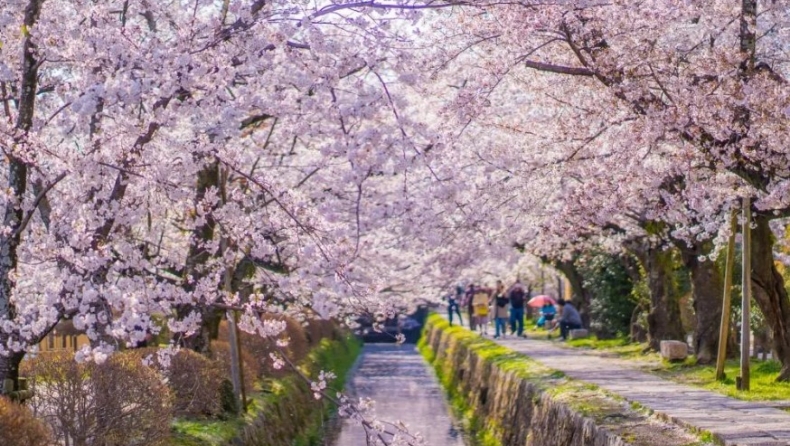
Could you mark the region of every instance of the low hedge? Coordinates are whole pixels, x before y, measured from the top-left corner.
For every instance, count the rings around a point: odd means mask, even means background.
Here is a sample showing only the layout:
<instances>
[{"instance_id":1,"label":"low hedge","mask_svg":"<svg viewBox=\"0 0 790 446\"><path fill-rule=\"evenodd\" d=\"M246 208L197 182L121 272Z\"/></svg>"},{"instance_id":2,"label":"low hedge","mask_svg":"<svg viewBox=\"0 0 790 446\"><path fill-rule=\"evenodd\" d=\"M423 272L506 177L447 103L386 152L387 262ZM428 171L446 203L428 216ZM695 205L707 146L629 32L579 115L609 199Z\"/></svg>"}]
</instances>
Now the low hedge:
<instances>
[{"instance_id":1,"label":"low hedge","mask_svg":"<svg viewBox=\"0 0 790 446\"><path fill-rule=\"evenodd\" d=\"M324 425L337 409L328 401L316 401L308 383L293 372L284 377L261 381L258 391L249 395L249 411L243 417L222 421L177 420L174 425L175 435L173 446L221 446L235 444L270 446L316 446L321 444ZM343 336L336 339L323 338L299 365L300 371L314 380L322 370L331 371L338 376L329 385L330 390L339 391L343 389L348 374L361 350L361 342L353 336Z\"/></svg>"}]
</instances>

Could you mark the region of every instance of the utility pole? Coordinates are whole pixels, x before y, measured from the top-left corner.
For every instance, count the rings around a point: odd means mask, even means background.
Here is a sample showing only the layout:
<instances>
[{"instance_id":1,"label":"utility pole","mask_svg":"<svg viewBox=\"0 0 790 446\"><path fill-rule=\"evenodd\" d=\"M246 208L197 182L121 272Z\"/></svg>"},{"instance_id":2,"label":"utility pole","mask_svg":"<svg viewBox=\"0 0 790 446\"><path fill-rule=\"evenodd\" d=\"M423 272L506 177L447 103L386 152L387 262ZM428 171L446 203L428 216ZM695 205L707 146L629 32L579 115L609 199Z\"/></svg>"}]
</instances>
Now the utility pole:
<instances>
[{"instance_id":1,"label":"utility pole","mask_svg":"<svg viewBox=\"0 0 790 446\"><path fill-rule=\"evenodd\" d=\"M730 216L730 235L727 247L724 285L723 304L717 357L716 380L722 380L726 377L724 372L727 350L727 343L729 336L729 332L731 313L731 296L735 254L735 238L737 231L737 211L733 209Z\"/></svg>"},{"instance_id":2,"label":"utility pole","mask_svg":"<svg viewBox=\"0 0 790 446\"><path fill-rule=\"evenodd\" d=\"M740 371L741 375L738 381L738 389L746 391L750 390L750 320L751 286L751 230L750 226L751 222L751 206L749 197L743 198L742 247L742 308L741 331L741 358Z\"/></svg>"}]
</instances>

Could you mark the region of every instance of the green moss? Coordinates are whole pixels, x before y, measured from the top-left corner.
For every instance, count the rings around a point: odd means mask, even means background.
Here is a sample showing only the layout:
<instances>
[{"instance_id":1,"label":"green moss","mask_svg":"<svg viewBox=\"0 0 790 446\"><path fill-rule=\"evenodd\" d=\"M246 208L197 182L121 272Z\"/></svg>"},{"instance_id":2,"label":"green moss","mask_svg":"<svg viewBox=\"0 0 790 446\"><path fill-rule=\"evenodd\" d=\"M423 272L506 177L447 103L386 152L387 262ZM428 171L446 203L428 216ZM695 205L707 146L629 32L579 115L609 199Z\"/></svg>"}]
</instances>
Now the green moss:
<instances>
[{"instance_id":1,"label":"green moss","mask_svg":"<svg viewBox=\"0 0 790 446\"><path fill-rule=\"evenodd\" d=\"M620 357L628 359L630 358L634 359L655 360L659 358L658 354L647 350L647 343L636 343L630 342L628 338L622 337L611 339L599 339L595 337L588 337L590 338L576 339L567 341L564 345L570 347L587 349L600 351Z\"/></svg>"},{"instance_id":2,"label":"green moss","mask_svg":"<svg viewBox=\"0 0 790 446\"><path fill-rule=\"evenodd\" d=\"M474 444L484 446L501 446L500 438L504 428L495 420L487 420L481 419L453 381L453 367L450 361L456 348L460 347L471 350L481 359L496 366L499 370L512 373L518 378L529 381L539 389L562 401L585 416L602 419L621 406L619 400L592 384L572 380L566 377L564 373L550 368L526 356L481 337L463 328L455 326L451 327L447 321L435 314L428 318L426 330L433 328L437 329L452 337L451 349L444 352L443 360L439 360L424 335L417 347L429 363L433 365L439 379L446 391L455 416L461 420L465 431L474 437Z\"/></svg>"},{"instance_id":3,"label":"green moss","mask_svg":"<svg viewBox=\"0 0 790 446\"><path fill-rule=\"evenodd\" d=\"M244 423L238 418L233 420L221 421L214 421L206 420L200 421L180 419L175 421L173 424L174 437L175 441L174 445L184 446L213 445L221 444L231 440L237 434L238 430Z\"/></svg>"},{"instance_id":4,"label":"green moss","mask_svg":"<svg viewBox=\"0 0 790 446\"><path fill-rule=\"evenodd\" d=\"M637 403L629 403L622 397L604 390L596 385L570 379L563 373L545 366L522 354L518 353L460 327L451 327L445 319L437 315L430 315L427 321L425 331L432 332L434 339L438 334L434 330L441 331L443 349L440 353L433 350L426 335L421 338L418 349L433 367L448 396L453 412L462 422L463 427L473 438L475 445L500 446L505 426L501 426L497 420L483 419L475 410L470 400L457 380L453 362L457 349L469 350L477 357L503 371L512 373L516 378L528 381L537 391L533 397L537 402L541 394L548 394L552 400L561 403L578 413L608 427L619 426L625 415L646 417L650 415L648 410ZM596 340L583 340L584 348L613 349L630 355L628 348L635 350L634 345L625 343L622 339L602 341ZM699 436L689 446L707 445L712 441L701 432ZM622 424L623 433L628 434L630 428ZM633 434L633 440L639 440L640 434ZM644 346L637 345L640 352ZM445 337L450 336L449 342Z\"/></svg>"},{"instance_id":5,"label":"green moss","mask_svg":"<svg viewBox=\"0 0 790 446\"><path fill-rule=\"evenodd\" d=\"M452 376L445 372L452 370L447 361L443 363L438 362L436 354L427 342L427 337L423 335L417 345L417 349L429 363L433 365L438 378L446 392L451 410L455 418L461 421L463 431L470 435L472 443L476 446L503 446L494 434L486 429L485 421L476 414L474 408L469 405L465 397L452 382ZM425 328L426 332L430 324L444 324L443 329L450 330L461 344L470 345L475 341L475 335L467 336L468 331L455 327L451 327L443 319L430 316ZM478 346L485 351L490 359L497 349L490 345ZM451 357L453 352L449 351L447 357Z\"/></svg>"}]
</instances>

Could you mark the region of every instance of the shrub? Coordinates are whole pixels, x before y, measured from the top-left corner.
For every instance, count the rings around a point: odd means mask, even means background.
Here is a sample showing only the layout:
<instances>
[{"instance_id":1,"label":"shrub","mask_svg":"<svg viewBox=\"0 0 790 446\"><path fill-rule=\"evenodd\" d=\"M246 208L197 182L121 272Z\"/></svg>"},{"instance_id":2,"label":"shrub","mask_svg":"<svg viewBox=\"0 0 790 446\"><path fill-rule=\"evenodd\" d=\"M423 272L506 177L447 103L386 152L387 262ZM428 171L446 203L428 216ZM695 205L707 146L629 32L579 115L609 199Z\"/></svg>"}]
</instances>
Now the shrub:
<instances>
[{"instance_id":1,"label":"shrub","mask_svg":"<svg viewBox=\"0 0 790 446\"><path fill-rule=\"evenodd\" d=\"M583 266L584 287L590 291L592 295L590 306L591 326L592 331L600 338L606 338L629 335L630 325L636 302L632 296L633 283L627 271L618 257L605 254L596 254L587 259Z\"/></svg>"},{"instance_id":2,"label":"shrub","mask_svg":"<svg viewBox=\"0 0 790 446\"><path fill-rule=\"evenodd\" d=\"M45 354L31 361L25 366L33 378L34 396L30 404L36 414L50 425L57 442L76 445L99 444L105 446L163 445L169 436L172 415L171 394L157 372L143 365L139 354L122 352L114 355L102 364L89 363L79 364L67 353Z\"/></svg>"},{"instance_id":3,"label":"shrub","mask_svg":"<svg viewBox=\"0 0 790 446\"><path fill-rule=\"evenodd\" d=\"M287 371L283 369L275 369L269 354L279 351L272 340L265 339L258 335L239 330L241 350L257 364L254 368L256 379L265 378L278 378L287 375ZM262 319L285 320L286 328L280 339L288 339L288 344L285 348L286 353L293 362L300 362L306 357L311 347L315 345L320 341L321 337L316 337L316 343L308 343L308 334L302 324L291 317L271 314L262 315ZM333 328L322 323L325 321L318 321L313 325L307 325L312 326L316 336L331 336ZM220 326L218 340L227 343L229 339L227 322L223 321ZM308 324L314 324L313 320Z\"/></svg>"},{"instance_id":4,"label":"shrub","mask_svg":"<svg viewBox=\"0 0 790 446\"><path fill-rule=\"evenodd\" d=\"M195 417L217 417L223 413L221 397L222 383L226 375L224 368L220 363L191 350L181 350L171 358L170 367L165 370L169 385L174 395L174 411L178 416Z\"/></svg>"},{"instance_id":5,"label":"shrub","mask_svg":"<svg viewBox=\"0 0 790 446\"><path fill-rule=\"evenodd\" d=\"M34 417L29 409L10 400L4 397L0 397L0 443L4 446L47 446L51 444L51 436L44 423Z\"/></svg>"},{"instance_id":6,"label":"shrub","mask_svg":"<svg viewBox=\"0 0 790 446\"><path fill-rule=\"evenodd\" d=\"M251 353L246 350L242 349L240 353L243 370L244 382L245 389L248 394L254 390L254 386L260 375L260 362ZM222 341L213 341L211 345L212 358L219 363L226 377L231 378L231 364L230 343Z\"/></svg>"},{"instance_id":7,"label":"shrub","mask_svg":"<svg viewBox=\"0 0 790 446\"><path fill-rule=\"evenodd\" d=\"M99 435L103 438L102 444L106 446L115 445L121 446L162 444L169 434L172 414L171 397L169 390L155 371L147 367L134 355L119 353L103 364L91 366L91 382L98 412L96 418Z\"/></svg>"},{"instance_id":8,"label":"shrub","mask_svg":"<svg viewBox=\"0 0 790 446\"><path fill-rule=\"evenodd\" d=\"M329 320L317 319L309 319L306 323L304 330L306 335L306 340L309 344L305 347L308 352L311 348L319 345L323 339L328 339L337 340L342 338L342 335L338 332L336 324Z\"/></svg>"}]
</instances>

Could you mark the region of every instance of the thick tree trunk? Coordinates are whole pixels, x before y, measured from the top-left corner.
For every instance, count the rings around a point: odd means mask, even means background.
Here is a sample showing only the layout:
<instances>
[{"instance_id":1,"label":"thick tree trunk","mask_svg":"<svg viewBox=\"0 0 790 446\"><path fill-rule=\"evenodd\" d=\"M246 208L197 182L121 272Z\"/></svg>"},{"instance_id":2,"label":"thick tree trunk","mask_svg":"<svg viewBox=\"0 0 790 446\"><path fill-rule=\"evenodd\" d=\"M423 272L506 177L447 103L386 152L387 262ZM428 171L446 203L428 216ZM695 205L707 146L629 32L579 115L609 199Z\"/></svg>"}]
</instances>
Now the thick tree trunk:
<instances>
[{"instance_id":1,"label":"thick tree trunk","mask_svg":"<svg viewBox=\"0 0 790 446\"><path fill-rule=\"evenodd\" d=\"M571 300L579 312L582 319L583 326L589 330L591 318L590 312L591 294L584 286L583 278L576 265L576 258L566 261L557 261L553 262L554 266L563 274L570 283L573 293Z\"/></svg>"},{"instance_id":2,"label":"thick tree trunk","mask_svg":"<svg viewBox=\"0 0 790 446\"><path fill-rule=\"evenodd\" d=\"M201 317L201 324L199 329L194 333L188 336L185 336L179 340L181 346L206 355L210 353L210 342L218 337L219 327L223 317L223 311L210 308L206 308L200 309L190 306L180 308L177 312L179 317L185 317L189 315L191 311L200 311Z\"/></svg>"},{"instance_id":3,"label":"thick tree trunk","mask_svg":"<svg viewBox=\"0 0 790 446\"><path fill-rule=\"evenodd\" d=\"M645 240L644 245L634 249L634 253L640 261L646 273L651 302L651 307L647 318L648 322L648 337L649 349L659 350L661 340L684 340L684 334L681 322L679 300L679 296L676 295L673 284L672 251L648 245Z\"/></svg>"},{"instance_id":4,"label":"thick tree trunk","mask_svg":"<svg viewBox=\"0 0 790 446\"><path fill-rule=\"evenodd\" d=\"M191 276L193 282L186 284L186 291L191 292L195 291L194 284L206 275L205 266L212 255L204 246L214 239L214 228L216 223L210 213L214 209L210 209L204 223L193 230L183 276ZM176 335L181 346L201 353L208 354L210 350L210 339L216 339L223 312L210 308L199 308L193 305L181 305L177 310L177 316L181 319L186 317L194 311L199 311L201 315L201 326L197 331L188 336L181 337L180 333ZM203 206L202 202L209 189L219 187L220 175L218 162L213 161L202 168L198 174L195 199L196 213L198 206Z\"/></svg>"},{"instance_id":5,"label":"thick tree trunk","mask_svg":"<svg viewBox=\"0 0 790 446\"><path fill-rule=\"evenodd\" d=\"M6 393L16 389L19 377L19 367L25 355L25 352L17 352L6 355L0 355L0 379L3 379L0 382L1 393ZM3 388L4 382L7 379L13 380L14 389L7 389Z\"/></svg>"},{"instance_id":6,"label":"thick tree trunk","mask_svg":"<svg viewBox=\"0 0 790 446\"><path fill-rule=\"evenodd\" d=\"M639 343L647 342L648 336L646 329L643 325L639 323L639 319L641 315L645 310L642 304L638 304L634 309L631 316L630 323L630 327L629 336L631 341Z\"/></svg>"},{"instance_id":7,"label":"thick tree trunk","mask_svg":"<svg viewBox=\"0 0 790 446\"><path fill-rule=\"evenodd\" d=\"M710 242L689 246L681 242L675 244L680 250L683 262L690 273L695 315L694 342L694 347L697 363L702 364L709 364L715 362L717 356L719 329L721 318L724 286L721 272L713 261L705 260L700 260L700 256L709 254L712 247ZM733 349L730 344L728 351L732 353Z\"/></svg>"},{"instance_id":8,"label":"thick tree trunk","mask_svg":"<svg viewBox=\"0 0 790 446\"><path fill-rule=\"evenodd\" d=\"M18 256L18 248L21 243L23 228L23 211L22 202L26 193L28 168L25 162L10 152L7 156L8 168L7 187L12 193L12 199L6 205L3 218L3 225L9 229L8 235L0 236L0 322L4 319L15 319L15 309L11 299L14 287L14 281L12 277L17 266ZM30 31L37 21L43 0L30 0L25 9L23 33L25 37L23 44L23 61L16 128L27 133L32 126L35 107L35 100L38 83L38 70L39 62L36 57L35 44L31 38ZM19 364L24 356L24 351L0 356L0 385L7 379L13 379L15 387L17 383ZM13 334L0 332L0 344L6 347Z\"/></svg>"},{"instance_id":9,"label":"thick tree trunk","mask_svg":"<svg viewBox=\"0 0 790 446\"><path fill-rule=\"evenodd\" d=\"M769 218L763 215L756 214L754 218L755 227L752 231L752 250L751 254L752 268L751 278L753 287L753 297L761 310L772 332L775 357L781 362L782 366L778 379L784 381L790 381L790 304L782 276L776 268L773 250L775 240L769 225Z\"/></svg>"}]
</instances>

